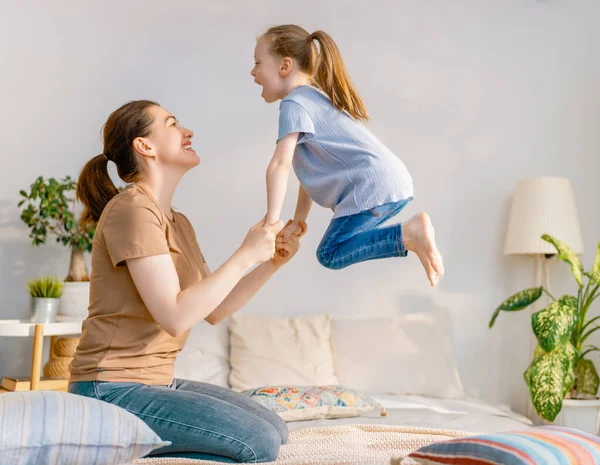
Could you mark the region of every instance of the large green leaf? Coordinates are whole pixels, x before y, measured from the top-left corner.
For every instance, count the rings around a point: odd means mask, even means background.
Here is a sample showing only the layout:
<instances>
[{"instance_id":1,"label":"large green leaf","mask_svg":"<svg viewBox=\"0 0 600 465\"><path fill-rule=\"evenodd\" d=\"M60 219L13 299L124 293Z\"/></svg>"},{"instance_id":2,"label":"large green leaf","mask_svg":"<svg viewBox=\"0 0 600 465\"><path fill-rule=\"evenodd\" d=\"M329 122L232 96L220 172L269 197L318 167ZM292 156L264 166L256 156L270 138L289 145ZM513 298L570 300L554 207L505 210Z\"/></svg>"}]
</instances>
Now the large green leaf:
<instances>
[{"instance_id":1,"label":"large green leaf","mask_svg":"<svg viewBox=\"0 0 600 465\"><path fill-rule=\"evenodd\" d=\"M591 272L587 273L587 272L583 274L586 275L591 281L593 283L597 285L600 285L600 272Z\"/></svg>"},{"instance_id":2,"label":"large green leaf","mask_svg":"<svg viewBox=\"0 0 600 465\"><path fill-rule=\"evenodd\" d=\"M577 321L577 299L571 296L565 295L560 299L553 302L545 308L537 312L532 315L532 327L535 334L541 347L547 352L554 350L558 345L570 339L572 331Z\"/></svg>"},{"instance_id":3,"label":"large green leaf","mask_svg":"<svg viewBox=\"0 0 600 465\"><path fill-rule=\"evenodd\" d=\"M570 341L568 341L561 346L558 350L562 350L569 362L569 368L565 376L564 382L563 397L567 395L571 390L575 383L576 378L576 374L575 372L580 353Z\"/></svg>"},{"instance_id":4,"label":"large green leaf","mask_svg":"<svg viewBox=\"0 0 600 465\"><path fill-rule=\"evenodd\" d=\"M541 296L543 289L542 287L537 287L526 289L514 294L504 301L500 305L495 311L489 324L490 329L492 327L501 310L508 311L517 311L525 308L537 300Z\"/></svg>"},{"instance_id":5,"label":"large green leaf","mask_svg":"<svg viewBox=\"0 0 600 465\"><path fill-rule=\"evenodd\" d=\"M578 393L588 394L594 396L596 395L600 384L600 379L592 361L581 358L577 364L575 372L576 385L576 389Z\"/></svg>"},{"instance_id":6,"label":"large green leaf","mask_svg":"<svg viewBox=\"0 0 600 465\"><path fill-rule=\"evenodd\" d=\"M557 249L559 258L571 265L571 270L574 277L578 283L579 287L583 287L583 266L578 256L566 245L557 239L549 235L546 234L542 235L542 239L552 244Z\"/></svg>"},{"instance_id":7,"label":"large green leaf","mask_svg":"<svg viewBox=\"0 0 600 465\"><path fill-rule=\"evenodd\" d=\"M537 345L535 349L534 348L533 361L534 362L538 360L544 355L547 353L540 345Z\"/></svg>"},{"instance_id":8,"label":"large green leaf","mask_svg":"<svg viewBox=\"0 0 600 465\"><path fill-rule=\"evenodd\" d=\"M600 241L598 244L597 251L593 265L591 271L587 274L590 279L596 284L600 284Z\"/></svg>"},{"instance_id":9,"label":"large green leaf","mask_svg":"<svg viewBox=\"0 0 600 465\"><path fill-rule=\"evenodd\" d=\"M533 357L533 361L524 373L523 375L526 383L529 387L530 383L530 374L531 368L538 359L542 357L546 353L540 345L537 345L534 351Z\"/></svg>"},{"instance_id":10,"label":"large green leaf","mask_svg":"<svg viewBox=\"0 0 600 465\"><path fill-rule=\"evenodd\" d=\"M562 401L565 395L566 390L565 386L573 376L571 364L569 357L561 345L561 347L551 352L542 355L537 361L532 364L530 371L530 391L532 402L538 414L543 418L549 421L553 421L561 410L562 406Z\"/></svg>"}]
</instances>

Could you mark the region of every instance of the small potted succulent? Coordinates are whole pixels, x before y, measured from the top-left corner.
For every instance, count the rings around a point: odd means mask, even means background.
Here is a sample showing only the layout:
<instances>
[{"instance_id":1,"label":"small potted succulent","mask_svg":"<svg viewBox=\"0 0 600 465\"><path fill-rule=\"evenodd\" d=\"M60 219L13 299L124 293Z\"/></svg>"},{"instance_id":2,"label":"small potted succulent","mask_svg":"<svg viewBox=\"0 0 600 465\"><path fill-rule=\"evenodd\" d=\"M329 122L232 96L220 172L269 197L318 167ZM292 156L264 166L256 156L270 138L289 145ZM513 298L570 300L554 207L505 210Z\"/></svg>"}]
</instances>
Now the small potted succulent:
<instances>
[{"instance_id":1,"label":"small potted succulent","mask_svg":"<svg viewBox=\"0 0 600 465\"><path fill-rule=\"evenodd\" d=\"M91 252L95 229L95 225L82 225L76 214L76 204L74 192L76 187L75 181L68 176L60 180L53 178L45 179L40 176L31 185L29 189L19 191L22 199L17 205L22 208L21 219L30 229L30 237L34 246L45 244L48 236L54 236L56 241L62 244L70 249L70 264L68 274L65 280L59 313L66 316L81 318L86 318L89 302L89 276L84 256L85 252Z\"/></svg>"},{"instance_id":2,"label":"small potted succulent","mask_svg":"<svg viewBox=\"0 0 600 465\"><path fill-rule=\"evenodd\" d=\"M569 264L574 278L577 284L577 295L563 295L556 300L544 287L529 288L519 292L506 299L495 311L489 324L491 328L501 311L508 312L518 311L526 308L546 293L552 301L548 306L532 315L532 328L538 342L531 364L524 374L525 381L528 385L533 406L541 418L592 433L597 435L600 419L600 401L597 396L600 379L592 361L586 358L587 355L600 349L590 343L589 337L600 329L598 322L600 315L592 318L588 318L588 312L592 304L600 295L600 244L590 272L585 272L579 257L565 244L555 238L544 234L541 238L556 247L558 257Z\"/></svg>"},{"instance_id":3,"label":"small potted succulent","mask_svg":"<svg viewBox=\"0 0 600 465\"><path fill-rule=\"evenodd\" d=\"M30 296L31 321L37 323L48 323L56 321L56 317L58 312L63 287L63 283L56 277L50 276L32 280L27 283Z\"/></svg>"}]
</instances>

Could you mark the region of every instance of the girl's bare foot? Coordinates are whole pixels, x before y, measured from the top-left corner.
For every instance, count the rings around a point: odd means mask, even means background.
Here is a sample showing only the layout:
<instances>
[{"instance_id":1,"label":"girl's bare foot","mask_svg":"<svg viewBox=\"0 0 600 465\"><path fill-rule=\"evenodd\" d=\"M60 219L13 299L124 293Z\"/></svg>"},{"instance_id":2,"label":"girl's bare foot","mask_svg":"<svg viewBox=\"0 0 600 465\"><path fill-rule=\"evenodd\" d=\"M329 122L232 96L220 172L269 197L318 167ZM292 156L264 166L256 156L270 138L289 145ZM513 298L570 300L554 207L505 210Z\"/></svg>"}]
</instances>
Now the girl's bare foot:
<instances>
[{"instance_id":1,"label":"girl's bare foot","mask_svg":"<svg viewBox=\"0 0 600 465\"><path fill-rule=\"evenodd\" d=\"M402 230L403 242L407 250L416 254L419 258L425 270L432 287L435 286L439 280L444 274L444 270L442 257L436 246L435 239L435 232L428 213L418 213L402 224Z\"/></svg>"}]
</instances>

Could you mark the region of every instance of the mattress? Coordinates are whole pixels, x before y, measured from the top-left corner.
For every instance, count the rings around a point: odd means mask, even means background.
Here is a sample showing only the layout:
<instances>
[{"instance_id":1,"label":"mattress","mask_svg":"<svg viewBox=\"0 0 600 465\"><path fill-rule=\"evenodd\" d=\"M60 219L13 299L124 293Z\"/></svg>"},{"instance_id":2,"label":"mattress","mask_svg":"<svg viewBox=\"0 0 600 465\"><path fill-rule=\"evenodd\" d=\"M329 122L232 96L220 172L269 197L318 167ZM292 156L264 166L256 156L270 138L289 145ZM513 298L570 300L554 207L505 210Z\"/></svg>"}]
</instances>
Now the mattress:
<instances>
[{"instance_id":1,"label":"mattress","mask_svg":"<svg viewBox=\"0 0 600 465\"><path fill-rule=\"evenodd\" d=\"M381 416L379 409L357 417L334 419L301 421L287 423L290 431L314 427L331 426L350 424L371 424L418 427L489 433L526 428L532 424L528 418L511 411L508 407L501 405L495 405L475 398L465 397L458 399L442 399L412 395L371 395L371 397L383 405L388 412L387 416Z\"/></svg>"}]
</instances>

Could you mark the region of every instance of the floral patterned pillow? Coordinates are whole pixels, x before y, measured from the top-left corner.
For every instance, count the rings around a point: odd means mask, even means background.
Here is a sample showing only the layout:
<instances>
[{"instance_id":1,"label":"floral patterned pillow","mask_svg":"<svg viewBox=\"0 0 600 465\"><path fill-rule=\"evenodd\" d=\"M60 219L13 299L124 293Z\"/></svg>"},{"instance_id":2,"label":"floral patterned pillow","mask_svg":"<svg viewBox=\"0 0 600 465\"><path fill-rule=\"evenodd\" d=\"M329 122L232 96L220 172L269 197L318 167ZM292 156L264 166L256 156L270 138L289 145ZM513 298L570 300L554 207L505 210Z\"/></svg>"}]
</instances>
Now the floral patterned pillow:
<instances>
[{"instance_id":1,"label":"floral patterned pillow","mask_svg":"<svg viewBox=\"0 0 600 465\"><path fill-rule=\"evenodd\" d=\"M251 397L262 405L276 413L286 422L328 418L354 417L371 411L377 408L381 408L381 416L387 415L386 410L377 402L364 394L343 386L333 385L325 386L270 386L247 390L242 393Z\"/></svg>"}]
</instances>

